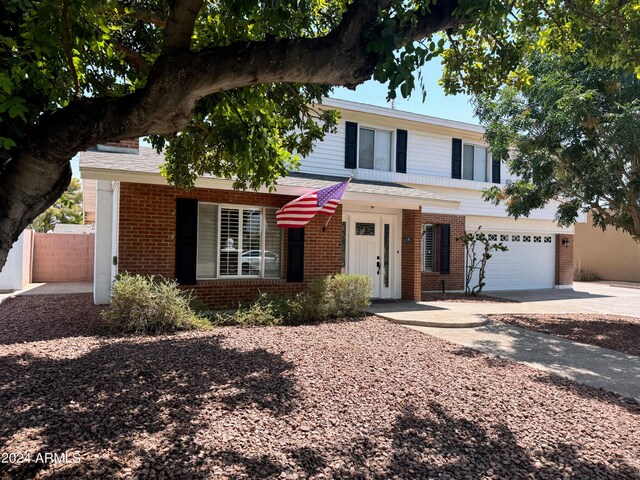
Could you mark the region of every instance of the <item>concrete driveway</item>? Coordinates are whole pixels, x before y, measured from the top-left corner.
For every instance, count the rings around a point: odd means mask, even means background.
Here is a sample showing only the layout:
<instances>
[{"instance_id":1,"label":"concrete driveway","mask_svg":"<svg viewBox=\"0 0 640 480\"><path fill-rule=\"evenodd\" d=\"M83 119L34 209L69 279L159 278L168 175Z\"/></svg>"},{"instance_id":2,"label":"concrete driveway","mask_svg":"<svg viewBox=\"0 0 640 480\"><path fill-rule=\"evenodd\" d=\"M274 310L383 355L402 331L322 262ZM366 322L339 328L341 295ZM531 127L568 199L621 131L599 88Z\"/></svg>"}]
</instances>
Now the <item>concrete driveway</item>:
<instances>
[{"instance_id":1,"label":"concrete driveway","mask_svg":"<svg viewBox=\"0 0 640 480\"><path fill-rule=\"evenodd\" d=\"M505 309L512 313L598 313L636 316L640 315L640 284L612 284L603 282L591 283L575 282L573 290L569 289L554 289L521 291L489 292L490 295L517 301L522 303L516 308L508 304L501 304ZM500 313L494 311L490 313Z\"/></svg>"},{"instance_id":2,"label":"concrete driveway","mask_svg":"<svg viewBox=\"0 0 640 480\"><path fill-rule=\"evenodd\" d=\"M378 315L430 335L444 339L463 346L508 359L585 384L615 392L625 397L640 399L640 358L614 351L508 325L493 323L475 328L441 328L445 326L475 327L474 322L485 321L488 314L519 313L523 314L542 313L593 313L640 316L640 289L635 286L617 286L604 283L575 283L573 290L549 290L490 292L491 296L503 297L521 303L443 302L400 302L387 304L373 305L370 310Z\"/></svg>"}]
</instances>

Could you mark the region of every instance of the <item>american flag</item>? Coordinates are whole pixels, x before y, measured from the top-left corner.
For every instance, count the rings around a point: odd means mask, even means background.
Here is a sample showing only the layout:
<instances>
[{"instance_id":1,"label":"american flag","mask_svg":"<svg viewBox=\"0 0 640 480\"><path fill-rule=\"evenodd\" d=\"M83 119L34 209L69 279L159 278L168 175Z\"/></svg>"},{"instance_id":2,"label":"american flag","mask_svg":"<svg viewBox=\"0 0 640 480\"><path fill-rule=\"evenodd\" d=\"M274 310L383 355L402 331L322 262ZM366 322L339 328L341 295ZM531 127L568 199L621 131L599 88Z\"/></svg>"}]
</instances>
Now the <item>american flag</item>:
<instances>
[{"instance_id":1,"label":"american flag","mask_svg":"<svg viewBox=\"0 0 640 480\"><path fill-rule=\"evenodd\" d=\"M308 193L288 203L278 210L276 214L276 219L278 227L285 228L300 228L307 224L316 214L320 214L329 216L334 213L347 187L349 180L341 183Z\"/></svg>"}]
</instances>

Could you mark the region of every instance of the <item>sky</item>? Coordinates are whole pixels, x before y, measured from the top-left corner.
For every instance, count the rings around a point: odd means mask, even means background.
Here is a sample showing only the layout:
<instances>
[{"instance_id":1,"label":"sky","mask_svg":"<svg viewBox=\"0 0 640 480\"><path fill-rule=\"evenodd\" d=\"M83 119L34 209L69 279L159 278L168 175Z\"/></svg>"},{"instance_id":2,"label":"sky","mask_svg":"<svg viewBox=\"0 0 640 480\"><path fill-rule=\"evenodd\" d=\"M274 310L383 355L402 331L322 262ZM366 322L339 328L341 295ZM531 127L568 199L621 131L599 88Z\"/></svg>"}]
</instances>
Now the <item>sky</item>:
<instances>
[{"instance_id":1,"label":"sky","mask_svg":"<svg viewBox=\"0 0 640 480\"><path fill-rule=\"evenodd\" d=\"M415 90L409 99L404 99L399 94L395 101L395 108L399 110L469 123L478 124L478 120L474 115L473 109L470 103L470 97L466 95L446 96L438 81L442 75L442 65L438 59L434 59L422 68L423 81L428 95L423 103L420 89ZM385 107L391 107L386 100L387 86L378 82L371 80L359 86L354 90L349 90L345 88L336 88L332 97Z\"/></svg>"},{"instance_id":2,"label":"sky","mask_svg":"<svg viewBox=\"0 0 640 480\"><path fill-rule=\"evenodd\" d=\"M415 90L412 96L406 100L399 95L395 102L395 108L399 110L469 123L478 124L478 120L474 115L469 96L465 95L447 96L438 82L442 74L442 66L439 59L434 59L422 68L423 81L427 92L427 96L423 104L421 90ZM386 85L371 80L362 84L353 90L340 87L335 89L332 97L385 107L391 106L386 100L387 90ZM74 177L80 178L77 154L71 162Z\"/></svg>"}]
</instances>

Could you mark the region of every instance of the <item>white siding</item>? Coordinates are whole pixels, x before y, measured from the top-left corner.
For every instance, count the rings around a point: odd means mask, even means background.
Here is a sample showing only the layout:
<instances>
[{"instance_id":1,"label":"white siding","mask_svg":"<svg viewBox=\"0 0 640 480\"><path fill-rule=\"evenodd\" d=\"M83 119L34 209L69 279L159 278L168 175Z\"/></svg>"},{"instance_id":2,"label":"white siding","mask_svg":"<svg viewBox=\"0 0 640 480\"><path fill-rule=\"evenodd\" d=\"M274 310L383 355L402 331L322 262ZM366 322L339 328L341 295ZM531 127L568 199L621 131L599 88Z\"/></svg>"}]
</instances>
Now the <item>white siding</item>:
<instances>
[{"instance_id":1,"label":"white siding","mask_svg":"<svg viewBox=\"0 0 640 480\"><path fill-rule=\"evenodd\" d=\"M307 157L302 159L300 171L304 173L325 175L346 176L354 175L354 178L367 180L449 186L460 188L482 189L488 187L487 183L451 179L451 168L452 138L461 138L463 142L481 146L487 144L482 140L482 135L474 131L466 131L434 125L351 111L343 111L335 133L328 134L322 142L317 142L313 152ZM407 152L407 174L395 173L395 133L392 138L392 167L390 172L361 169L344 169L345 133L345 121L355 121L359 127L376 128L386 130L404 129L408 131ZM507 167L504 163L501 167L501 179L504 184L508 176Z\"/></svg>"},{"instance_id":2,"label":"white siding","mask_svg":"<svg viewBox=\"0 0 640 480\"><path fill-rule=\"evenodd\" d=\"M451 163L452 137L414 130L408 132L407 175L415 175L438 176L451 178Z\"/></svg>"},{"instance_id":3,"label":"white siding","mask_svg":"<svg viewBox=\"0 0 640 480\"><path fill-rule=\"evenodd\" d=\"M338 124L336 133L327 134L322 142L317 142L313 152L307 157L302 159L300 171L305 173L325 175L350 176L353 170L344 168L345 146L345 120L341 119Z\"/></svg>"},{"instance_id":4,"label":"white siding","mask_svg":"<svg viewBox=\"0 0 640 480\"><path fill-rule=\"evenodd\" d=\"M450 198L454 198L461 202L458 209L430 207L423 207L423 212L428 213L439 213L476 216L493 217L508 217L503 204L495 205L482 199L482 190L476 190L411 184L412 187L421 189L432 193ZM520 224L529 220L540 220L553 221L555 217L557 202L551 202L542 209L534 210L529 217L518 220ZM507 218L506 220L512 222L516 220ZM487 186L491 184L480 184Z\"/></svg>"}]
</instances>

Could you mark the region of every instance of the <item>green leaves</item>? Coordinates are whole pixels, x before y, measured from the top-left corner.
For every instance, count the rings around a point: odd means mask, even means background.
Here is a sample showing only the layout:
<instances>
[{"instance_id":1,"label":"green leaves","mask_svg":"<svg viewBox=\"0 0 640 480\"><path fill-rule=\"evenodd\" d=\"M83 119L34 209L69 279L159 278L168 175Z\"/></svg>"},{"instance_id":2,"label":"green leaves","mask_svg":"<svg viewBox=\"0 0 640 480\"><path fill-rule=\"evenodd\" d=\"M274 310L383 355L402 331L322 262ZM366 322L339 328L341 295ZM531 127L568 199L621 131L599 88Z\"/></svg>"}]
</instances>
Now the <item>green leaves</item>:
<instances>
[{"instance_id":1,"label":"green leaves","mask_svg":"<svg viewBox=\"0 0 640 480\"><path fill-rule=\"evenodd\" d=\"M178 135L167 137L152 136L151 143L159 150L164 149L166 161L162 168L163 174L173 183L184 188L191 188L198 176L208 174L235 180L234 187L241 189L258 189L263 186L273 188L277 179L298 168L300 157L311 153L315 141L323 138L326 133L335 129L338 118L337 112L321 108L318 104L323 96L329 92L329 87L306 85L261 85L210 96L203 99L197 107L190 125Z\"/></svg>"},{"instance_id":2,"label":"green leaves","mask_svg":"<svg viewBox=\"0 0 640 480\"><path fill-rule=\"evenodd\" d=\"M476 98L478 116L487 128L486 137L492 146L494 154L507 161L511 171L518 177L502 189L495 187L484 192L484 198L495 203L504 201L509 214L515 217L524 216L553 200L559 201L556 218L561 225L571 225L581 212L594 211L595 224L623 229L640 240L640 139L638 133L640 126L640 80L626 70L596 67L583 62L581 50L572 57L542 54L528 56L527 67L536 79L535 83L518 88L511 86L501 89L495 99L485 95ZM633 221L636 214L639 222Z\"/></svg>"},{"instance_id":3,"label":"green leaves","mask_svg":"<svg viewBox=\"0 0 640 480\"><path fill-rule=\"evenodd\" d=\"M66 192L49 208L35 219L31 226L36 232L48 232L53 230L56 224L81 224L83 220L82 197L81 185L78 179L73 178Z\"/></svg>"}]
</instances>

